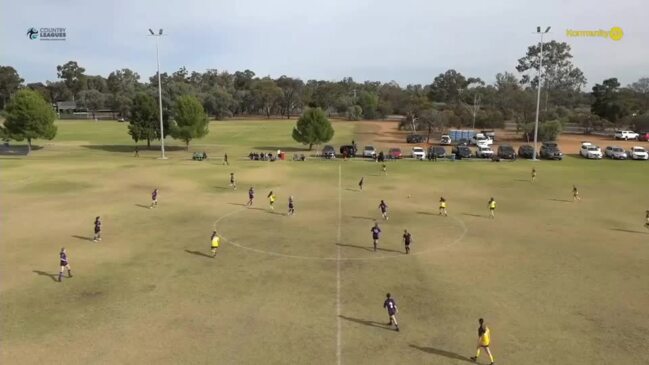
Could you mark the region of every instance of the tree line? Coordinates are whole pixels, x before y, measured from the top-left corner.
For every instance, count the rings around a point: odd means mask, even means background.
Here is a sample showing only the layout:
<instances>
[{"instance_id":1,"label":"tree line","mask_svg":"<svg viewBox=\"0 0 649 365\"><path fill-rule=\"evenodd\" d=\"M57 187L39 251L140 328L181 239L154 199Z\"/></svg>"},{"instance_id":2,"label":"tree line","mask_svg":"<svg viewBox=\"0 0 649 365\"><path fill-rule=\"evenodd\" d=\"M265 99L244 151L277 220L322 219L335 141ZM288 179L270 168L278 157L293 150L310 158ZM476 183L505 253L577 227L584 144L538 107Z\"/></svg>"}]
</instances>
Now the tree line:
<instances>
[{"instance_id":1,"label":"tree line","mask_svg":"<svg viewBox=\"0 0 649 365\"><path fill-rule=\"evenodd\" d=\"M283 75L278 78L260 77L250 70L232 72L209 69L204 72L190 71L183 67L170 74L161 72L163 115L164 123L168 124L173 117L178 101L190 97L201 105L208 116L218 119L250 115L278 116L286 118L302 114L307 108L320 108L326 115L351 120L378 119L395 114L404 116L400 128L428 132L450 127L502 128L506 121L514 123L523 135L528 135L535 118L540 46L535 44L518 60L516 70L498 73L491 84L451 69L436 76L430 84L410 84L403 87L394 81L385 83L374 81L357 82L350 77L337 81L306 80ZM560 130L567 123L577 124L588 131L614 127L627 126L638 129L649 129L649 76L623 87L614 77L596 84L589 93L583 90L587 81L582 71L575 65L568 43L550 41L543 46L542 91L540 114L541 130ZM4 109L12 96L20 89L32 90L48 103L73 100L90 113L106 109L114 111L118 117L136 121L154 120L153 104L157 99L157 74L143 81L137 72L129 69L115 70L106 77L99 75L87 75L85 69L74 60L56 67L58 80L26 84L12 66L0 66L0 108ZM128 129L135 140L151 141L160 137L151 121L143 126L133 125Z\"/></svg>"}]
</instances>

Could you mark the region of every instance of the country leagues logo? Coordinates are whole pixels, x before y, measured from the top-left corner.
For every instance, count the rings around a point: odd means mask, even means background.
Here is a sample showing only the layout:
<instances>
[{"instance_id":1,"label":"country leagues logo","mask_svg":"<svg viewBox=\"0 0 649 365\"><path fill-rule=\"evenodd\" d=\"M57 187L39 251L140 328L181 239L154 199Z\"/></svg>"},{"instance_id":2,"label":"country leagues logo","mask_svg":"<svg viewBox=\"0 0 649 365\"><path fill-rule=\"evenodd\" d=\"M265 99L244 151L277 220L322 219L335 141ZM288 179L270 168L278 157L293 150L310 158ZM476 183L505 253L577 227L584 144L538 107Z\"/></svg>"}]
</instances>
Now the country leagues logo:
<instances>
[{"instance_id":1,"label":"country leagues logo","mask_svg":"<svg viewBox=\"0 0 649 365\"><path fill-rule=\"evenodd\" d=\"M66 40L66 28L60 27L44 27L40 28L32 27L28 29L26 34L30 40L34 40L39 39L42 41L62 41Z\"/></svg>"}]
</instances>

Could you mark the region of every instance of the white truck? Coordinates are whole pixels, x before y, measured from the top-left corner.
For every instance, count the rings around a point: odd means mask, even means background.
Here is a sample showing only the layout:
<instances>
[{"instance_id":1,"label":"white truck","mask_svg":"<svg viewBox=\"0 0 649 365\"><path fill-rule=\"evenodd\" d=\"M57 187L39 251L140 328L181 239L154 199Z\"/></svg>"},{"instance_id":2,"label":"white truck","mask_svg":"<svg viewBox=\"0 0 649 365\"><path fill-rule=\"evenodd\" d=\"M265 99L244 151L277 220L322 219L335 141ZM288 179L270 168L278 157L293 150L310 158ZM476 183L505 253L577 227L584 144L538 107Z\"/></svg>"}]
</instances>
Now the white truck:
<instances>
[{"instance_id":1,"label":"white truck","mask_svg":"<svg viewBox=\"0 0 649 365\"><path fill-rule=\"evenodd\" d=\"M635 132L626 130L619 130L615 131L615 139L620 140L627 140L631 139L633 140L637 140L639 136L639 134Z\"/></svg>"}]
</instances>

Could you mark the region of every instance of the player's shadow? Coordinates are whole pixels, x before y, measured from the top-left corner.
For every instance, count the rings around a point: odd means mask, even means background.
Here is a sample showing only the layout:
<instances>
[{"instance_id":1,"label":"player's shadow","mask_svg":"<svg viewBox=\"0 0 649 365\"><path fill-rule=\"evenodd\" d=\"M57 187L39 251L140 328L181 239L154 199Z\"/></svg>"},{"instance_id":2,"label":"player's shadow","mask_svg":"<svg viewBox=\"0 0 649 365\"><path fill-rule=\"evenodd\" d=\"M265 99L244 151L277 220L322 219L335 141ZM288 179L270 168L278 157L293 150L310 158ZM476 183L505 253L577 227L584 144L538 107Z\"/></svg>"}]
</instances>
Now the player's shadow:
<instances>
[{"instance_id":1,"label":"player's shadow","mask_svg":"<svg viewBox=\"0 0 649 365\"><path fill-rule=\"evenodd\" d=\"M473 363L473 361L469 358L453 352L438 349L430 347L423 347L411 344L409 346L424 352L441 356L451 359L464 361L465 362L469 362Z\"/></svg>"},{"instance_id":2,"label":"player's shadow","mask_svg":"<svg viewBox=\"0 0 649 365\"><path fill-rule=\"evenodd\" d=\"M135 206L142 208L149 209L150 207L150 205L139 204L135 204Z\"/></svg>"},{"instance_id":3,"label":"player's shadow","mask_svg":"<svg viewBox=\"0 0 649 365\"><path fill-rule=\"evenodd\" d=\"M45 276L50 277L53 281L57 281L58 274L52 274L42 271L37 270L33 270L33 272L40 276Z\"/></svg>"},{"instance_id":4,"label":"player's shadow","mask_svg":"<svg viewBox=\"0 0 649 365\"><path fill-rule=\"evenodd\" d=\"M231 205L242 206L247 206L246 204L240 203L235 203L229 202L231 203L227 203Z\"/></svg>"},{"instance_id":5,"label":"player's shadow","mask_svg":"<svg viewBox=\"0 0 649 365\"><path fill-rule=\"evenodd\" d=\"M482 218L490 218L486 215L482 215L469 213L462 213L462 215L475 217Z\"/></svg>"},{"instance_id":6,"label":"player's shadow","mask_svg":"<svg viewBox=\"0 0 649 365\"><path fill-rule=\"evenodd\" d=\"M350 218L355 219L366 220L375 221L376 219L371 217L359 216L350 216Z\"/></svg>"},{"instance_id":7,"label":"player's shadow","mask_svg":"<svg viewBox=\"0 0 649 365\"><path fill-rule=\"evenodd\" d=\"M369 247L355 245L339 243L336 243L337 246L346 247L348 247L360 249L372 252L373 250L373 248Z\"/></svg>"},{"instance_id":8,"label":"player's shadow","mask_svg":"<svg viewBox=\"0 0 649 365\"><path fill-rule=\"evenodd\" d=\"M233 189L232 188L232 187L217 186L213 187L216 189L223 190L235 190Z\"/></svg>"},{"instance_id":9,"label":"player's shadow","mask_svg":"<svg viewBox=\"0 0 649 365\"><path fill-rule=\"evenodd\" d=\"M203 252L197 251L193 251L185 249L185 252L194 255L201 256L209 258L213 258L212 256Z\"/></svg>"},{"instance_id":10,"label":"player's shadow","mask_svg":"<svg viewBox=\"0 0 649 365\"><path fill-rule=\"evenodd\" d=\"M349 321L367 326L381 328L387 330L392 330L392 328L384 323L366 320L339 315L339 317L348 321Z\"/></svg>"},{"instance_id":11,"label":"player's shadow","mask_svg":"<svg viewBox=\"0 0 649 365\"><path fill-rule=\"evenodd\" d=\"M572 200L562 199L560 199L552 198L547 200L551 201L562 202L569 203L573 202Z\"/></svg>"},{"instance_id":12,"label":"player's shadow","mask_svg":"<svg viewBox=\"0 0 649 365\"><path fill-rule=\"evenodd\" d=\"M424 215L437 216L440 214L429 212L421 211L417 211L417 214Z\"/></svg>"},{"instance_id":13,"label":"player's shadow","mask_svg":"<svg viewBox=\"0 0 649 365\"><path fill-rule=\"evenodd\" d=\"M649 234L649 230L648 230L645 232L633 230L618 228L610 228L610 230L614 231L630 233L643 234Z\"/></svg>"},{"instance_id":14,"label":"player's shadow","mask_svg":"<svg viewBox=\"0 0 649 365\"><path fill-rule=\"evenodd\" d=\"M527 179L514 179L514 181L521 182L531 182L531 180Z\"/></svg>"},{"instance_id":15,"label":"player's shadow","mask_svg":"<svg viewBox=\"0 0 649 365\"><path fill-rule=\"evenodd\" d=\"M72 235L71 237L81 240L89 241L93 241L93 238L91 237L76 235Z\"/></svg>"},{"instance_id":16,"label":"player's shadow","mask_svg":"<svg viewBox=\"0 0 649 365\"><path fill-rule=\"evenodd\" d=\"M360 191L359 189L349 188L344 189L347 191L354 191L352 192Z\"/></svg>"}]
</instances>

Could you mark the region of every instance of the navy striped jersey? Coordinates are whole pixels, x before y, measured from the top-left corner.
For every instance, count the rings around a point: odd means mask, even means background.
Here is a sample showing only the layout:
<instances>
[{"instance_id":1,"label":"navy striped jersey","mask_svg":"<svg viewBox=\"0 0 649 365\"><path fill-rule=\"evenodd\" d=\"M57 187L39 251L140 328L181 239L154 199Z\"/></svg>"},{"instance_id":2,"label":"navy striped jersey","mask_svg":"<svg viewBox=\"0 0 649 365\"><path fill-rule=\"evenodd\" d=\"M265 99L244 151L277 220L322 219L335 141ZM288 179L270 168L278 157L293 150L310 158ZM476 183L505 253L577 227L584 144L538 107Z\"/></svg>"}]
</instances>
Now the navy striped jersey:
<instances>
[{"instance_id":1,"label":"navy striped jersey","mask_svg":"<svg viewBox=\"0 0 649 365\"><path fill-rule=\"evenodd\" d=\"M387 298L384 303L384 308L386 308L391 315L395 313L396 311L396 302L391 298Z\"/></svg>"},{"instance_id":2,"label":"navy striped jersey","mask_svg":"<svg viewBox=\"0 0 649 365\"><path fill-rule=\"evenodd\" d=\"M60 261L63 263L67 264L68 260L67 258L67 254L64 252L60 252Z\"/></svg>"}]
</instances>

